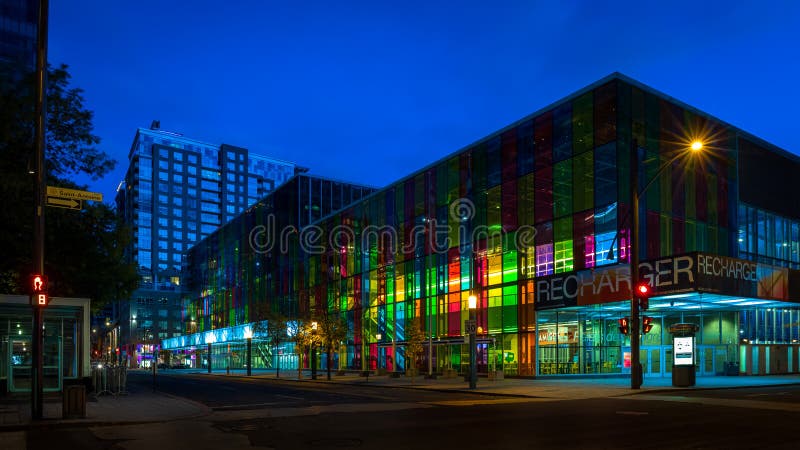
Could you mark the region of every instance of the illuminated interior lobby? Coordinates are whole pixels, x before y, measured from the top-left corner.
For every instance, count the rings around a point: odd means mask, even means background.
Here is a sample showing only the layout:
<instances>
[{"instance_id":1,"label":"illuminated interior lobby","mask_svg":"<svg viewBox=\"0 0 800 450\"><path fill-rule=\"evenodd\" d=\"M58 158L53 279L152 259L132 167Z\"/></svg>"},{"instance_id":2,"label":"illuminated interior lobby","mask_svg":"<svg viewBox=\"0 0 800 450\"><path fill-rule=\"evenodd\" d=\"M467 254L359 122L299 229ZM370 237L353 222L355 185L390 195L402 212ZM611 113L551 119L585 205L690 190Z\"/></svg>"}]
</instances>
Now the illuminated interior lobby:
<instances>
[{"instance_id":1,"label":"illuminated interior lobby","mask_svg":"<svg viewBox=\"0 0 800 450\"><path fill-rule=\"evenodd\" d=\"M423 372L466 372L469 352L464 340L469 296L477 296L478 372L513 376L598 376L630 373L630 336L621 332L619 320L630 315L631 217L638 214L640 273L653 289L645 315L652 329L642 335L639 357L646 376L670 376L673 360L670 326L679 323L697 324L695 364L698 375L798 373L800 301L800 192L792 185L800 173L799 157L625 76L615 73L411 174L314 221L288 237L287 246L261 251L252 245L250 228L267 221L258 208L250 209L235 226L226 225L188 251L190 296L185 311L186 335L165 340L162 347L190 355L196 368L207 364L210 343L212 368L244 368L244 344L258 309L265 307L303 321L329 313L344 318L349 331L334 357L335 369L404 371L410 365L405 356L408 323L417 320L425 336L424 350L415 365ZM275 351L256 334L253 368L309 366L308 350L296 352L288 341ZM637 151L639 210L631 212L631 151ZM309 244L302 232L313 227L318 240Z\"/></svg>"}]
</instances>

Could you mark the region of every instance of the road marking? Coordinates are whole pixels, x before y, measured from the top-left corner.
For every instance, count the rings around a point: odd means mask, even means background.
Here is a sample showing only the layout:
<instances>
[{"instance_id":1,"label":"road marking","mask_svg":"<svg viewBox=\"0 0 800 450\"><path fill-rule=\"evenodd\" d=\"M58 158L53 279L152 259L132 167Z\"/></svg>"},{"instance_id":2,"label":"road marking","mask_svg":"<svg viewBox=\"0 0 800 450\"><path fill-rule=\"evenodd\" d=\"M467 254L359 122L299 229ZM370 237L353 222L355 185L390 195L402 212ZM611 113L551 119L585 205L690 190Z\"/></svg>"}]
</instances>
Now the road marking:
<instances>
[{"instance_id":1,"label":"road marking","mask_svg":"<svg viewBox=\"0 0 800 450\"><path fill-rule=\"evenodd\" d=\"M748 394L744 396L747 397L759 397L763 396L782 395L786 395L789 393L787 392L779 392L777 393L760 393Z\"/></svg>"},{"instance_id":2,"label":"road marking","mask_svg":"<svg viewBox=\"0 0 800 450\"><path fill-rule=\"evenodd\" d=\"M305 400L304 398L300 397L285 395L281 394L277 394L274 396L278 397L296 400Z\"/></svg>"},{"instance_id":3,"label":"road marking","mask_svg":"<svg viewBox=\"0 0 800 450\"><path fill-rule=\"evenodd\" d=\"M636 416L649 415L649 412L641 411L616 411L616 414L621 415L632 415Z\"/></svg>"},{"instance_id":4,"label":"road marking","mask_svg":"<svg viewBox=\"0 0 800 450\"><path fill-rule=\"evenodd\" d=\"M261 408L269 406L279 405L283 403L277 402L269 402L267 403L245 404L230 405L218 406L211 407L212 410L217 411L229 410L244 409L248 409Z\"/></svg>"},{"instance_id":5,"label":"road marking","mask_svg":"<svg viewBox=\"0 0 800 450\"><path fill-rule=\"evenodd\" d=\"M555 399L537 398L504 398L502 399L481 399L459 400L430 401L426 402L419 402L417 403L440 406L453 406L457 407L466 406L502 404L525 403L551 401Z\"/></svg>"}]
</instances>

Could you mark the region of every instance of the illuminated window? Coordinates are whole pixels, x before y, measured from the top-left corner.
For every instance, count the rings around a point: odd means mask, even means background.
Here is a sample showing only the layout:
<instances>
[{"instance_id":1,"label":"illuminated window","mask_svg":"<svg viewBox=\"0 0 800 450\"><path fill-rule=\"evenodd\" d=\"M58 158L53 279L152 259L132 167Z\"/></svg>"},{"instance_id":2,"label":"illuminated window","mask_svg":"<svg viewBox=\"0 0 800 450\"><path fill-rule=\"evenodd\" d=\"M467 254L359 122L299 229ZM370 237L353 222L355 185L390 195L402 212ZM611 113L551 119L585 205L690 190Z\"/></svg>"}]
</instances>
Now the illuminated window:
<instances>
[{"instance_id":1,"label":"illuminated window","mask_svg":"<svg viewBox=\"0 0 800 450\"><path fill-rule=\"evenodd\" d=\"M545 244L543 245L536 246L536 276L543 276L553 274L553 244Z\"/></svg>"},{"instance_id":2,"label":"illuminated window","mask_svg":"<svg viewBox=\"0 0 800 450\"><path fill-rule=\"evenodd\" d=\"M563 241L555 242L555 265L554 270L556 274L573 270L573 240L567 240Z\"/></svg>"}]
</instances>

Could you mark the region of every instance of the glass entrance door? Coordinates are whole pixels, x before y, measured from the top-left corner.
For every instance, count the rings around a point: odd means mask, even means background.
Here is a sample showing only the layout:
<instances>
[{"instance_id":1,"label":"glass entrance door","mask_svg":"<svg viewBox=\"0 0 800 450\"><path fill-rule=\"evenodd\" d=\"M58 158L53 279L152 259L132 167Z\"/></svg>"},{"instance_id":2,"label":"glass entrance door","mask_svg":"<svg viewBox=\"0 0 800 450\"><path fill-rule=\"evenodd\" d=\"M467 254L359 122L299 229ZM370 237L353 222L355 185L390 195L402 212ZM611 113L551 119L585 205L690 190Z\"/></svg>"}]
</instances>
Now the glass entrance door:
<instances>
[{"instance_id":1,"label":"glass entrance door","mask_svg":"<svg viewBox=\"0 0 800 450\"><path fill-rule=\"evenodd\" d=\"M663 377L665 374L665 367L664 348L661 346L643 346L640 350L640 361L642 365L643 373L644 377Z\"/></svg>"},{"instance_id":2,"label":"glass entrance door","mask_svg":"<svg viewBox=\"0 0 800 450\"><path fill-rule=\"evenodd\" d=\"M697 375L706 376L712 376L716 374L715 347L716 346L700 345L697 348L698 353L696 361L697 365Z\"/></svg>"}]
</instances>

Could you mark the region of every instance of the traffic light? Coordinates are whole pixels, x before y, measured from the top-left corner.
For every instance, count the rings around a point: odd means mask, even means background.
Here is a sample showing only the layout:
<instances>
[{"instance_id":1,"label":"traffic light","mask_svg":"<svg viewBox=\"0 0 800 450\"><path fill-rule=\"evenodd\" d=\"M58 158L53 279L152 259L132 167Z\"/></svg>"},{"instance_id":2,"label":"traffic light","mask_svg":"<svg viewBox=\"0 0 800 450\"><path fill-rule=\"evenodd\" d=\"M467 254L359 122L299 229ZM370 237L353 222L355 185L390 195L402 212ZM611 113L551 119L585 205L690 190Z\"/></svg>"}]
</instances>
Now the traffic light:
<instances>
[{"instance_id":1,"label":"traffic light","mask_svg":"<svg viewBox=\"0 0 800 450\"><path fill-rule=\"evenodd\" d=\"M48 305L49 301L49 297L47 293L47 276L37 274L30 277L31 300L31 305L38 307L44 307Z\"/></svg>"},{"instance_id":2,"label":"traffic light","mask_svg":"<svg viewBox=\"0 0 800 450\"><path fill-rule=\"evenodd\" d=\"M618 320L619 326L619 330L623 335L627 335L629 332L629 322L628 324L629 319L628 317L624 317L619 319Z\"/></svg>"},{"instance_id":3,"label":"traffic light","mask_svg":"<svg viewBox=\"0 0 800 450\"><path fill-rule=\"evenodd\" d=\"M31 276L30 283L31 292L34 294L41 292L47 292L47 276L43 275L36 274Z\"/></svg>"},{"instance_id":4,"label":"traffic light","mask_svg":"<svg viewBox=\"0 0 800 450\"><path fill-rule=\"evenodd\" d=\"M645 334L652 330L652 323L653 317L643 316L642 323L642 333Z\"/></svg>"},{"instance_id":5,"label":"traffic light","mask_svg":"<svg viewBox=\"0 0 800 450\"><path fill-rule=\"evenodd\" d=\"M639 304L642 310L647 310L649 307L649 297L651 294L651 288L647 282L640 282L636 287L636 295L639 300Z\"/></svg>"}]
</instances>

